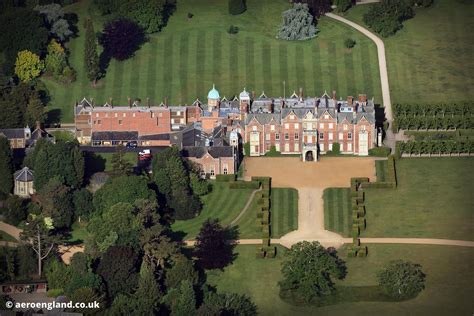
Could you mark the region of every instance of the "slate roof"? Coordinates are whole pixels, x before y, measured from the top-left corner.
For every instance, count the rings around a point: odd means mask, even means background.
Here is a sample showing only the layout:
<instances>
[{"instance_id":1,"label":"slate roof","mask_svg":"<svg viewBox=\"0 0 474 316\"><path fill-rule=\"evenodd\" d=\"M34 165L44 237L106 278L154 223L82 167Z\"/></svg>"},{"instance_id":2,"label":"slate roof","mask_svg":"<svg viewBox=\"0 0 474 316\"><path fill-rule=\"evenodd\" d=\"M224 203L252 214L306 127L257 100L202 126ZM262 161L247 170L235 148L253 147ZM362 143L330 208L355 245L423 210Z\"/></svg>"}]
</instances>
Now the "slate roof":
<instances>
[{"instance_id":1,"label":"slate roof","mask_svg":"<svg viewBox=\"0 0 474 316\"><path fill-rule=\"evenodd\" d=\"M138 132L136 131L115 131L107 132L109 131L105 132L93 132L92 135L92 141L111 141L115 140L120 141L137 141L138 139Z\"/></svg>"},{"instance_id":2,"label":"slate roof","mask_svg":"<svg viewBox=\"0 0 474 316\"><path fill-rule=\"evenodd\" d=\"M191 147L183 147L182 152L183 157L188 157L201 158L207 153L209 153L213 158L228 157L233 157L233 148L230 146L222 146L210 147L198 146L195 146Z\"/></svg>"},{"instance_id":3,"label":"slate roof","mask_svg":"<svg viewBox=\"0 0 474 316\"><path fill-rule=\"evenodd\" d=\"M0 135L2 135L2 134L8 139L12 139L25 138L25 132L24 128L14 128L10 129L0 129Z\"/></svg>"},{"instance_id":4,"label":"slate roof","mask_svg":"<svg viewBox=\"0 0 474 316\"><path fill-rule=\"evenodd\" d=\"M272 119L272 118L278 123L280 122L281 116L279 113L250 113L252 114L248 114L246 120L246 124L247 124L255 117L260 124L265 124L269 123Z\"/></svg>"},{"instance_id":5,"label":"slate roof","mask_svg":"<svg viewBox=\"0 0 474 316\"><path fill-rule=\"evenodd\" d=\"M45 138L51 141L54 141L54 136L48 133L44 130L40 128L36 128L31 134L31 140L37 140L43 138Z\"/></svg>"},{"instance_id":6,"label":"slate roof","mask_svg":"<svg viewBox=\"0 0 474 316\"><path fill-rule=\"evenodd\" d=\"M15 181L26 182L30 182L34 180L34 174L32 170L27 167L22 168L24 169L19 170L14 173L14 177Z\"/></svg>"},{"instance_id":7,"label":"slate roof","mask_svg":"<svg viewBox=\"0 0 474 316\"><path fill-rule=\"evenodd\" d=\"M157 134L143 135L138 137L139 140L170 140L170 134L168 133L164 133L166 134Z\"/></svg>"}]
</instances>

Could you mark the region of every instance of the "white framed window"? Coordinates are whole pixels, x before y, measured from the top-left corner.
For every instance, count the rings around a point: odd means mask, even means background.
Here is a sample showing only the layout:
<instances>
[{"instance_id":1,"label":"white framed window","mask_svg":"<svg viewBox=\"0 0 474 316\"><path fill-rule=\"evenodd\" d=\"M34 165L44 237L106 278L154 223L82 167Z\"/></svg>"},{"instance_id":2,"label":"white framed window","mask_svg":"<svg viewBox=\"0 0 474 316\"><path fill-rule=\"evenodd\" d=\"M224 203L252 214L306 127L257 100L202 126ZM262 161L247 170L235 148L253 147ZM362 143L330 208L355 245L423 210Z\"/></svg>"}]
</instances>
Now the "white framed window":
<instances>
[{"instance_id":1,"label":"white framed window","mask_svg":"<svg viewBox=\"0 0 474 316\"><path fill-rule=\"evenodd\" d=\"M171 124L175 124L175 119L173 117L171 120Z\"/></svg>"},{"instance_id":2,"label":"white framed window","mask_svg":"<svg viewBox=\"0 0 474 316\"><path fill-rule=\"evenodd\" d=\"M295 143L294 146L294 151L297 152L299 151L299 143Z\"/></svg>"},{"instance_id":3,"label":"white framed window","mask_svg":"<svg viewBox=\"0 0 474 316\"><path fill-rule=\"evenodd\" d=\"M347 151L350 152L352 151L352 143L348 143L347 146Z\"/></svg>"},{"instance_id":4,"label":"white framed window","mask_svg":"<svg viewBox=\"0 0 474 316\"><path fill-rule=\"evenodd\" d=\"M136 117L136 113L134 113L133 112L132 117Z\"/></svg>"},{"instance_id":5,"label":"white framed window","mask_svg":"<svg viewBox=\"0 0 474 316\"><path fill-rule=\"evenodd\" d=\"M324 119L329 119L329 115L327 113L325 116L324 114Z\"/></svg>"},{"instance_id":6,"label":"white framed window","mask_svg":"<svg viewBox=\"0 0 474 316\"><path fill-rule=\"evenodd\" d=\"M276 143L275 146L276 151L280 151L280 144L278 143Z\"/></svg>"},{"instance_id":7,"label":"white framed window","mask_svg":"<svg viewBox=\"0 0 474 316\"><path fill-rule=\"evenodd\" d=\"M363 131L367 130L366 129L366 126L365 125L361 125L360 129Z\"/></svg>"},{"instance_id":8,"label":"white framed window","mask_svg":"<svg viewBox=\"0 0 474 316\"><path fill-rule=\"evenodd\" d=\"M294 125L294 129L298 130L299 128L299 123L295 123Z\"/></svg>"},{"instance_id":9,"label":"white framed window","mask_svg":"<svg viewBox=\"0 0 474 316\"><path fill-rule=\"evenodd\" d=\"M257 131L257 126L252 126L252 131Z\"/></svg>"},{"instance_id":10,"label":"white framed window","mask_svg":"<svg viewBox=\"0 0 474 316\"><path fill-rule=\"evenodd\" d=\"M272 124L270 128L271 128L271 131L274 131L275 129L275 125Z\"/></svg>"},{"instance_id":11,"label":"white framed window","mask_svg":"<svg viewBox=\"0 0 474 316\"><path fill-rule=\"evenodd\" d=\"M295 118L294 115L290 115L290 119L293 120Z\"/></svg>"},{"instance_id":12,"label":"white framed window","mask_svg":"<svg viewBox=\"0 0 474 316\"><path fill-rule=\"evenodd\" d=\"M329 150L331 151L333 147L333 145L331 142L329 145Z\"/></svg>"},{"instance_id":13,"label":"white framed window","mask_svg":"<svg viewBox=\"0 0 474 316\"><path fill-rule=\"evenodd\" d=\"M312 123L307 123L307 130L312 130L313 128L313 127Z\"/></svg>"},{"instance_id":14,"label":"white framed window","mask_svg":"<svg viewBox=\"0 0 474 316\"><path fill-rule=\"evenodd\" d=\"M114 117L118 117L118 113L114 113Z\"/></svg>"},{"instance_id":15,"label":"white framed window","mask_svg":"<svg viewBox=\"0 0 474 316\"><path fill-rule=\"evenodd\" d=\"M268 134L265 134L265 140L269 141L270 139L270 134L266 133Z\"/></svg>"},{"instance_id":16,"label":"white framed window","mask_svg":"<svg viewBox=\"0 0 474 316\"><path fill-rule=\"evenodd\" d=\"M100 117L99 116L99 113L96 113L96 118Z\"/></svg>"},{"instance_id":17,"label":"white framed window","mask_svg":"<svg viewBox=\"0 0 474 316\"><path fill-rule=\"evenodd\" d=\"M339 140L343 140L343 133L339 133Z\"/></svg>"},{"instance_id":18,"label":"white framed window","mask_svg":"<svg viewBox=\"0 0 474 316\"><path fill-rule=\"evenodd\" d=\"M294 136L294 138L295 140L299 140L299 133L295 133Z\"/></svg>"},{"instance_id":19,"label":"white framed window","mask_svg":"<svg viewBox=\"0 0 474 316\"><path fill-rule=\"evenodd\" d=\"M280 140L280 135L281 134L277 133L275 134L275 138L277 141Z\"/></svg>"},{"instance_id":20,"label":"white framed window","mask_svg":"<svg viewBox=\"0 0 474 316\"><path fill-rule=\"evenodd\" d=\"M126 117L126 113L124 113L123 112L122 117Z\"/></svg>"},{"instance_id":21,"label":"white framed window","mask_svg":"<svg viewBox=\"0 0 474 316\"><path fill-rule=\"evenodd\" d=\"M313 141L313 139L312 135L308 135L307 137L307 141L310 145Z\"/></svg>"},{"instance_id":22,"label":"white framed window","mask_svg":"<svg viewBox=\"0 0 474 316\"><path fill-rule=\"evenodd\" d=\"M177 115L180 116L181 115L181 111L177 111Z\"/></svg>"},{"instance_id":23,"label":"white framed window","mask_svg":"<svg viewBox=\"0 0 474 316\"><path fill-rule=\"evenodd\" d=\"M347 136L348 140L352 140L352 133L350 132L348 132Z\"/></svg>"},{"instance_id":24,"label":"white framed window","mask_svg":"<svg viewBox=\"0 0 474 316\"><path fill-rule=\"evenodd\" d=\"M223 172L224 174L228 174L228 165L224 165Z\"/></svg>"},{"instance_id":25,"label":"white framed window","mask_svg":"<svg viewBox=\"0 0 474 316\"><path fill-rule=\"evenodd\" d=\"M285 143L285 152L289 152L289 143Z\"/></svg>"},{"instance_id":26,"label":"white framed window","mask_svg":"<svg viewBox=\"0 0 474 316\"><path fill-rule=\"evenodd\" d=\"M333 129L333 123L329 123L329 129Z\"/></svg>"},{"instance_id":27,"label":"white framed window","mask_svg":"<svg viewBox=\"0 0 474 316\"><path fill-rule=\"evenodd\" d=\"M289 123L285 123L285 129L289 129Z\"/></svg>"},{"instance_id":28,"label":"white framed window","mask_svg":"<svg viewBox=\"0 0 474 316\"><path fill-rule=\"evenodd\" d=\"M324 140L324 133L320 132L319 134L319 138L320 140Z\"/></svg>"},{"instance_id":29,"label":"white framed window","mask_svg":"<svg viewBox=\"0 0 474 316\"><path fill-rule=\"evenodd\" d=\"M289 140L289 134L287 133L285 133L285 140Z\"/></svg>"},{"instance_id":30,"label":"white framed window","mask_svg":"<svg viewBox=\"0 0 474 316\"><path fill-rule=\"evenodd\" d=\"M346 124L343 125L343 130L346 131L348 130L348 125Z\"/></svg>"},{"instance_id":31,"label":"white framed window","mask_svg":"<svg viewBox=\"0 0 474 316\"><path fill-rule=\"evenodd\" d=\"M324 129L324 123L320 123L319 126L320 129Z\"/></svg>"},{"instance_id":32,"label":"white framed window","mask_svg":"<svg viewBox=\"0 0 474 316\"><path fill-rule=\"evenodd\" d=\"M319 144L320 151L324 152L325 148L324 150L324 144L320 143L322 144Z\"/></svg>"},{"instance_id":33,"label":"white framed window","mask_svg":"<svg viewBox=\"0 0 474 316\"><path fill-rule=\"evenodd\" d=\"M328 139L331 140L333 139L333 133L328 133Z\"/></svg>"},{"instance_id":34,"label":"white framed window","mask_svg":"<svg viewBox=\"0 0 474 316\"><path fill-rule=\"evenodd\" d=\"M214 167L211 167L210 171L210 175L213 176L215 175Z\"/></svg>"}]
</instances>

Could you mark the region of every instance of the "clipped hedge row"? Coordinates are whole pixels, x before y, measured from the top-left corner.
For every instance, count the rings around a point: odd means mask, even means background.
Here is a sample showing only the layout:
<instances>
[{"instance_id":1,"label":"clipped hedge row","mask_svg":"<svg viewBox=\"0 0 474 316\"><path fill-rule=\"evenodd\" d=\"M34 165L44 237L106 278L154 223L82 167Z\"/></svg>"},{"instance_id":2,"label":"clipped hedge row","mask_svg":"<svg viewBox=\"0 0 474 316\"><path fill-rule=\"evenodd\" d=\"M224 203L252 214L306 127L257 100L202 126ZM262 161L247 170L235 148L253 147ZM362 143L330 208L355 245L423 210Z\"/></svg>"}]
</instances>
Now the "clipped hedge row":
<instances>
[{"instance_id":1,"label":"clipped hedge row","mask_svg":"<svg viewBox=\"0 0 474 316\"><path fill-rule=\"evenodd\" d=\"M222 174L218 174L220 175L216 175L216 181L219 182L232 182L236 181L236 177L235 174L226 174L228 175Z\"/></svg>"},{"instance_id":2,"label":"clipped hedge row","mask_svg":"<svg viewBox=\"0 0 474 316\"><path fill-rule=\"evenodd\" d=\"M257 189L260 187L260 183L259 182L251 181L235 181L229 183L229 188L232 189Z\"/></svg>"}]
</instances>

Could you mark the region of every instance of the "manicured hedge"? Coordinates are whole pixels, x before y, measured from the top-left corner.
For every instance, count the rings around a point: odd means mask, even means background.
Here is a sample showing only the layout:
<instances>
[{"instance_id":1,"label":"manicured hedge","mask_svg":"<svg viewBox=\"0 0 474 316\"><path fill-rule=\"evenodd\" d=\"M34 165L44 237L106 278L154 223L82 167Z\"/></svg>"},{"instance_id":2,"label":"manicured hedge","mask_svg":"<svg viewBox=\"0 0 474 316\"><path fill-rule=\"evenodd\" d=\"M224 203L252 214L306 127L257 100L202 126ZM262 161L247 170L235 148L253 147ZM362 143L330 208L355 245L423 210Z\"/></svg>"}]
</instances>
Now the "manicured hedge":
<instances>
[{"instance_id":1,"label":"manicured hedge","mask_svg":"<svg viewBox=\"0 0 474 316\"><path fill-rule=\"evenodd\" d=\"M230 182L229 187L231 189L258 189L260 185L259 182L251 181L237 181L233 182Z\"/></svg>"},{"instance_id":2,"label":"manicured hedge","mask_svg":"<svg viewBox=\"0 0 474 316\"><path fill-rule=\"evenodd\" d=\"M233 182L237 179L236 178L235 174L228 174L226 175L222 174L218 174L220 175L216 175L216 181L219 182Z\"/></svg>"},{"instance_id":3,"label":"manicured hedge","mask_svg":"<svg viewBox=\"0 0 474 316\"><path fill-rule=\"evenodd\" d=\"M353 224L352 229L352 237L354 238L358 238L356 237L360 236L360 229L358 225L357 224Z\"/></svg>"},{"instance_id":4,"label":"manicured hedge","mask_svg":"<svg viewBox=\"0 0 474 316\"><path fill-rule=\"evenodd\" d=\"M265 224L269 224L270 222L270 213L269 211L266 211L262 212L262 223Z\"/></svg>"},{"instance_id":5,"label":"manicured hedge","mask_svg":"<svg viewBox=\"0 0 474 316\"><path fill-rule=\"evenodd\" d=\"M353 245L356 246L360 246L360 238L354 238L353 241Z\"/></svg>"},{"instance_id":6,"label":"manicured hedge","mask_svg":"<svg viewBox=\"0 0 474 316\"><path fill-rule=\"evenodd\" d=\"M392 150L388 147L376 147L369 150L369 156L382 157L386 157L390 155L391 151Z\"/></svg>"},{"instance_id":7,"label":"manicured hedge","mask_svg":"<svg viewBox=\"0 0 474 316\"><path fill-rule=\"evenodd\" d=\"M368 254L368 250L366 246L363 246L359 248L357 252L357 257L366 257Z\"/></svg>"},{"instance_id":8,"label":"manicured hedge","mask_svg":"<svg viewBox=\"0 0 474 316\"><path fill-rule=\"evenodd\" d=\"M269 246L270 244L270 239L268 238L263 238L262 241L262 245L264 248Z\"/></svg>"}]
</instances>

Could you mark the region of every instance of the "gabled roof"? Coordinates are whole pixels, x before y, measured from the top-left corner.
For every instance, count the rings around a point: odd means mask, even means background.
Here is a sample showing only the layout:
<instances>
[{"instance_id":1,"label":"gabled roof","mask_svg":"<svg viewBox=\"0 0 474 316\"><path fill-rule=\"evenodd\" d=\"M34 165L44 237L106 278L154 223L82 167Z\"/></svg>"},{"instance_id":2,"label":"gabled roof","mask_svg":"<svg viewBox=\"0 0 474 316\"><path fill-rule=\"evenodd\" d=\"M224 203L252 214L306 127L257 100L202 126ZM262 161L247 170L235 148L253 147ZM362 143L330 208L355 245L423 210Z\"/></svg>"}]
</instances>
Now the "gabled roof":
<instances>
[{"instance_id":1,"label":"gabled roof","mask_svg":"<svg viewBox=\"0 0 474 316\"><path fill-rule=\"evenodd\" d=\"M190 147L183 147L182 152L182 157L188 157L201 158L207 154L214 158L227 157L233 157L233 148L230 146L219 146L213 147L195 146Z\"/></svg>"},{"instance_id":2,"label":"gabled roof","mask_svg":"<svg viewBox=\"0 0 474 316\"><path fill-rule=\"evenodd\" d=\"M248 113L246 120L246 124L248 124L251 120L255 118L260 124L267 124L273 119L277 122L279 122L281 117L280 114L274 113L250 113L249 115Z\"/></svg>"},{"instance_id":3,"label":"gabled roof","mask_svg":"<svg viewBox=\"0 0 474 316\"><path fill-rule=\"evenodd\" d=\"M25 138L25 129L23 128L14 128L10 129L0 129L0 136L2 135L6 137L8 139L14 139Z\"/></svg>"},{"instance_id":4,"label":"gabled roof","mask_svg":"<svg viewBox=\"0 0 474 316\"><path fill-rule=\"evenodd\" d=\"M14 177L15 181L26 182L30 182L34 180L34 174L32 170L27 167L25 167L20 170L19 170L14 173Z\"/></svg>"}]
</instances>

